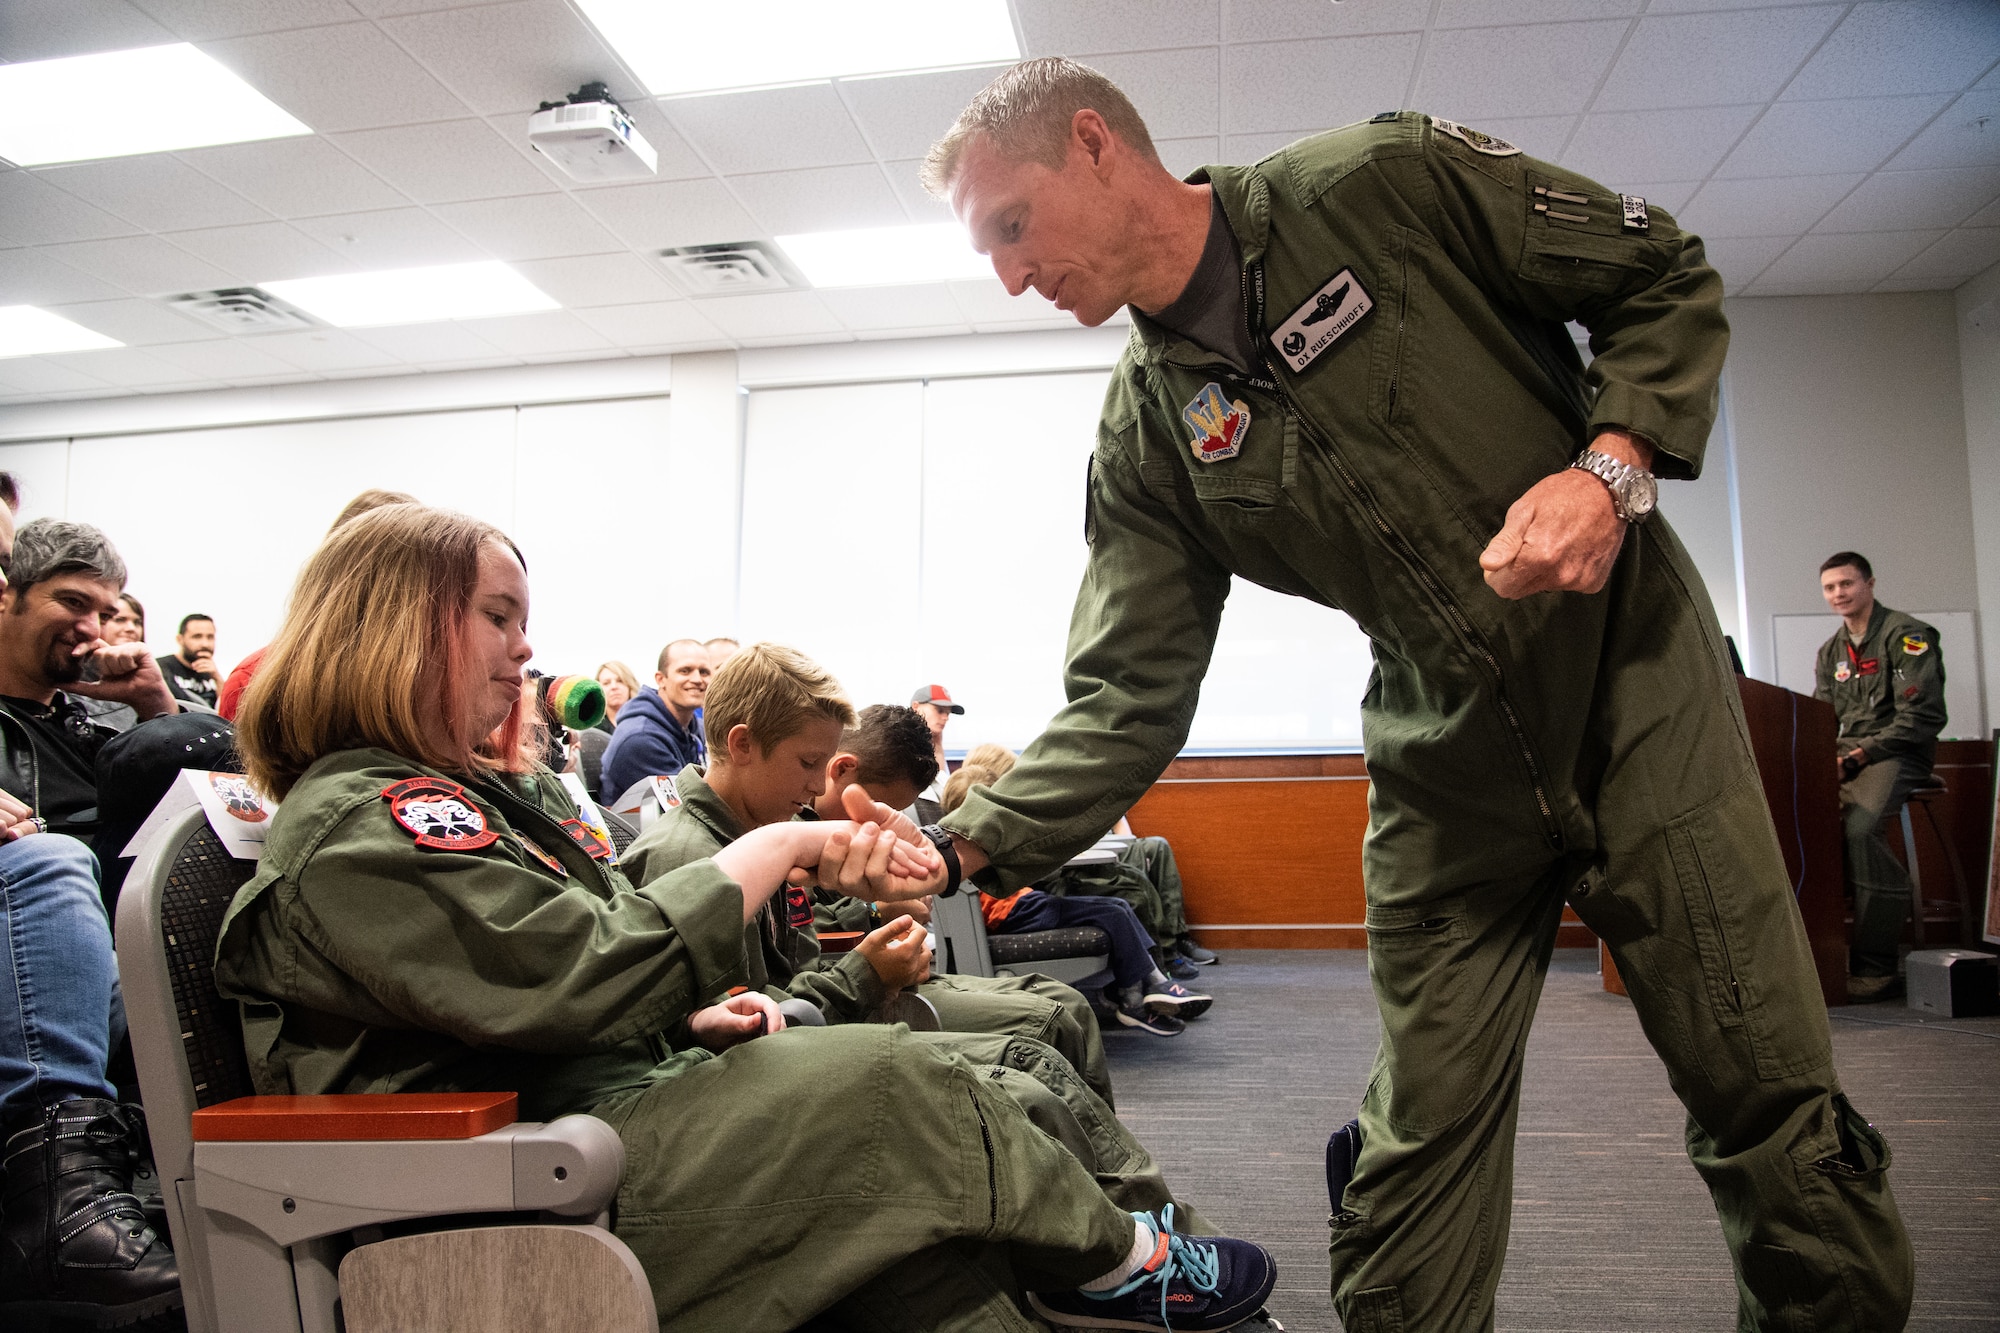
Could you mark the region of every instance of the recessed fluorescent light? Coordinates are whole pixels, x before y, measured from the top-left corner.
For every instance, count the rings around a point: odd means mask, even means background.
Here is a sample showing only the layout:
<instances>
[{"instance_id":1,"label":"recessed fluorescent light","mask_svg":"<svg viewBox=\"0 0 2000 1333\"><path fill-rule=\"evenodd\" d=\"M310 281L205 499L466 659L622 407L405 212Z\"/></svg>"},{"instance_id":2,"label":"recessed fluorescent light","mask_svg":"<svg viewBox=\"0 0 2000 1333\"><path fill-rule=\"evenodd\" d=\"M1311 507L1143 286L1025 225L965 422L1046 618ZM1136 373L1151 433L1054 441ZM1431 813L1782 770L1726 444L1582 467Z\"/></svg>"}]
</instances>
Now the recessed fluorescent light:
<instances>
[{"instance_id":1,"label":"recessed fluorescent light","mask_svg":"<svg viewBox=\"0 0 2000 1333\"><path fill-rule=\"evenodd\" d=\"M723 9L690 0L578 0L579 6L654 95L663 96L823 80L839 77L1019 60L1021 54L1005 0L842 0L742 0Z\"/></svg>"},{"instance_id":2,"label":"recessed fluorescent light","mask_svg":"<svg viewBox=\"0 0 2000 1333\"><path fill-rule=\"evenodd\" d=\"M28 305L0 306L0 358L121 347L125 344L90 330L56 314Z\"/></svg>"},{"instance_id":3,"label":"recessed fluorescent light","mask_svg":"<svg viewBox=\"0 0 2000 1333\"><path fill-rule=\"evenodd\" d=\"M777 243L816 288L897 285L994 277L989 259L974 250L963 228L954 222L838 231L776 237Z\"/></svg>"},{"instance_id":4,"label":"recessed fluorescent light","mask_svg":"<svg viewBox=\"0 0 2000 1333\"><path fill-rule=\"evenodd\" d=\"M558 309L559 304L500 261L480 262L263 282L258 287L340 328L445 321Z\"/></svg>"},{"instance_id":5,"label":"recessed fluorescent light","mask_svg":"<svg viewBox=\"0 0 2000 1333\"><path fill-rule=\"evenodd\" d=\"M190 44L179 44L0 66L0 156L24 167L311 134L312 130L277 106L234 73Z\"/></svg>"}]
</instances>

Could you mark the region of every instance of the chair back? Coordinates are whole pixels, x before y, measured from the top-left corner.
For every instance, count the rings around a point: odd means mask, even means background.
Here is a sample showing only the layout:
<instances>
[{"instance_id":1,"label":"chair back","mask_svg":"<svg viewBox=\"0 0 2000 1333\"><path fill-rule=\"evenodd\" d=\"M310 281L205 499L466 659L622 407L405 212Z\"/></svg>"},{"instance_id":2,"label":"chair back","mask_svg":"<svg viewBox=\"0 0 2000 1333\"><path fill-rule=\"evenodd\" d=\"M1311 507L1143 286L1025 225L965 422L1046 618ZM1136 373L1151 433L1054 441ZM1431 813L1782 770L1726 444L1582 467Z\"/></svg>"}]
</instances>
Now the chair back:
<instances>
[{"instance_id":1,"label":"chair back","mask_svg":"<svg viewBox=\"0 0 2000 1333\"><path fill-rule=\"evenodd\" d=\"M210 827L201 807L187 809L154 834L140 850L119 898L115 937L122 991L171 1237L179 1257L189 1325L197 1333L215 1326L213 1295L202 1230L195 1222L192 1117L195 1109L253 1093L236 1004L216 994L212 961L223 918L237 890L255 873L255 862L233 858Z\"/></svg>"}]
</instances>

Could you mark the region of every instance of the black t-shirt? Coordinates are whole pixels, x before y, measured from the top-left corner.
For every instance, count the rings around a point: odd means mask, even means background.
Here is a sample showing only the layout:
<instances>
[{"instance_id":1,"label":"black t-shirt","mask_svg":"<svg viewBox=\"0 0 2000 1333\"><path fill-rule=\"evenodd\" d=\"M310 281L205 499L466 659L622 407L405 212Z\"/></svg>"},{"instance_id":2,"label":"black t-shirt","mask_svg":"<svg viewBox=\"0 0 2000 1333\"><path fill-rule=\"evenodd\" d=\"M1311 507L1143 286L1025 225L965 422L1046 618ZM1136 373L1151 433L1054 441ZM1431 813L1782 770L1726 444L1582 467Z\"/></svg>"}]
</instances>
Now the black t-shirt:
<instances>
[{"instance_id":1,"label":"black t-shirt","mask_svg":"<svg viewBox=\"0 0 2000 1333\"><path fill-rule=\"evenodd\" d=\"M30 700L0 696L0 704L28 734L36 756L37 777L34 790L12 792L48 822L51 831L68 833L88 841L96 831L98 799L95 772L96 753L114 733L92 725L81 703L58 690L51 705L42 705Z\"/></svg>"},{"instance_id":2,"label":"black t-shirt","mask_svg":"<svg viewBox=\"0 0 2000 1333\"><path fill-rule=\"evenodd\" d=\"M156 659L171 693L179 698L215 708L218 698L218 686L214 680L198 673L175 655L170 654Z\"/></svg>"},{"instance_id":3,"label":"black t-shirt","mask_svg":"<svg viewBox=\"0 0 2000 1333\"><path fill-rule=\"evenodd\" d=\"M1211 220L1203 254L1185 289L1170 305L1157 312L1147 312L1155 322L1229 360L1239 371L1252 374L1260 360L1247 330L1242 287L1242 263L1240 250L1218 199L1212 196Z\"/></svg>"}]
</instances>

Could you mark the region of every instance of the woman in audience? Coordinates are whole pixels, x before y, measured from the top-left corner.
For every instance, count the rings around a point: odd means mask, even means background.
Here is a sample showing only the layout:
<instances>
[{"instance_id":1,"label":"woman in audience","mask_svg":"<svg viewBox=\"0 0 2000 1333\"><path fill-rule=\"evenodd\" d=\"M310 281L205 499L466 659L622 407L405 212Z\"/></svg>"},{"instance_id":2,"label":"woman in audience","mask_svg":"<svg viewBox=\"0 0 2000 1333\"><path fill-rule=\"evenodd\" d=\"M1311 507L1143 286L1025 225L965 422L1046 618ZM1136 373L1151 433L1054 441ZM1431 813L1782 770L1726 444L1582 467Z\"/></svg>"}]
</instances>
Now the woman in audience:
<instances>
[{"instance_id":1,"label":"woman in audience","mask_svg":"<svg viewBox=\"0 0 2000 1333\"><path fill-rule=\"evenodd\" d=\"M120 593L114 613L103 622L101 637L107 645L115 646L120 644L143 641L145 637L145 612L142 604L131 593Z\"/></svg>"},{"instance_id":2,"label":"woman in audience","mask_svg":"<svg viewBox=\"0 0 2000 1333\"><path fill-rule=\"evenodd\" d=\"M869 823L775 823L635 891L586 832L560 783L525 759L519 740L529 594L520 554L497 529L458 514L398 504L337 529L301 572L285 622L244 698L237 739L253 781L281 801L257 874L235 897L222 930L215 973L222 992L239 1000L255 1087L262 1094L501 1089L516 1091L528 1119L588 1111L616 1127L628 1152L614 1226L647 1268L663 1326L694 1330L789 1329L832 1307L841 1323L885 1329L1027 1327L1015 1305L1017 1283L1047 1318L1093 1327L1225 1328L1254 1315L1275 1279L1269 1255L1248 1242L1174 1235L1171 1209L1128 1214L1108 1199L1083 1164L1034 1124L993 1073L927 1046L898 1024L791 1030L762 994L719 999L744 982L743 927L777 888L811 868L820 883L871 898L910 899L943 883L935 855Z\"/></svg>"},{"instance_id":3,"label":"woman in audience","mask_svg":"<svg viewBox=\"0 0 2000 1333\"><path fill-rule=\"evenodd\" d=\"M605 692L606 704L606 716L599 729L608 732L613 731L619 710L641 689L636 676L630 666L614 658L603 663L596 674L596 679Z\"/></svg>"}]
</instances>

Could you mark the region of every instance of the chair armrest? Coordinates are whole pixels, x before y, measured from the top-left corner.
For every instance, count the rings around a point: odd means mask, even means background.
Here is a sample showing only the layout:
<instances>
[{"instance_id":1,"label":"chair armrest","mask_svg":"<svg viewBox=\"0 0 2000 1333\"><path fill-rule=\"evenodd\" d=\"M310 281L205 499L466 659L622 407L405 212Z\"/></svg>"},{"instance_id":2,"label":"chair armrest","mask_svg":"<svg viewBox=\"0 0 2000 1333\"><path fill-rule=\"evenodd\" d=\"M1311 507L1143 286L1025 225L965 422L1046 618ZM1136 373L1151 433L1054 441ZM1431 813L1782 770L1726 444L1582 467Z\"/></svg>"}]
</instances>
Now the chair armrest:
<instances>
[{"instance_id":1,"label":"chair armrest","mask_svg":"<svg viewBox=\"0 0 2000 1333\"><path fill-rule=\"evenodd\" d=\"M229 1141L357 1141L469 1139L515 1124L519 1097L512 1092L420 1093L241 1097L194 1111L192 1118L193 1139L198 1143Z\"/></svg>"},{"instance_id":2,"label":"chair armrest","mask_svg":"<svg viewBox=\"0 0 2000 1333\"><path fill-rule=\"evenodd\" d=\"M202 1209L236 1218L282 1247L366 1225L461 1213L537 1210L586 1220L605 1212L623 1176L624 1147L609 1124L588 1115L569 1115L545 1124L519 1123L472 1137L451 1139L295 1140L204 1140L195 1144L196 1195Z\"/></svg>"}]
</instances>

